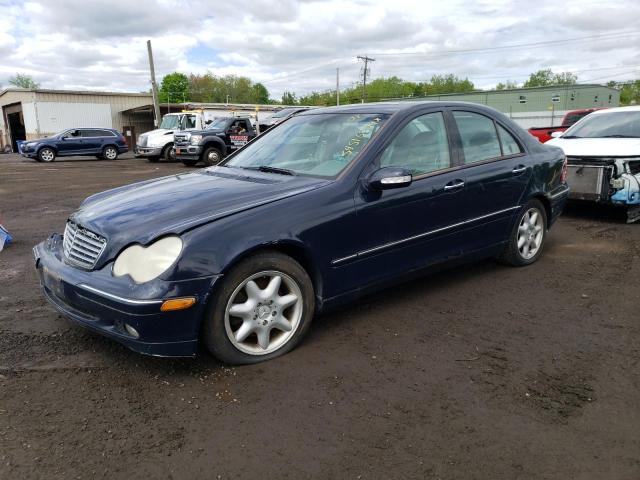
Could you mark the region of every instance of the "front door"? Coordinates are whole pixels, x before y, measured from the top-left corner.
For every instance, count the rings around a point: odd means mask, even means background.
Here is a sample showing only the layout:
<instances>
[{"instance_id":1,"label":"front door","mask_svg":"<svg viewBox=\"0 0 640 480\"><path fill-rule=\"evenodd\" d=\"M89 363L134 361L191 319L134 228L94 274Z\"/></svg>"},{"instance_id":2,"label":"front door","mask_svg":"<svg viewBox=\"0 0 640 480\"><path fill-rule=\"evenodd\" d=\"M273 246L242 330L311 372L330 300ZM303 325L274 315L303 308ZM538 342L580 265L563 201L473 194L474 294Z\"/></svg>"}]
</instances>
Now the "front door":
<instances>
[{"instance_id":1,"label":"front door","mask_svg":"<svg viewBox=\"0 0 640 480\"><path fill-rule=\"evenodd\" d=\"M378 279L399 274L459 255L461 251L458 239L465 216L465 179L462 173L455 169L456 161L452 157L449 138L445 125L444 112L438 111L418 116L408 121L388 145L376 163L376 167L394 166L407 168L412 172L413 180L409 187L373 192L361 189L355 193L356 216L362 239L357 258L358 269L366 269L366 276Z\"/></svg>"},{"instance_id":2,"label":"front door","mask_svg":"<svg viewBox=\"0 0 640 480\"><path fill-rule=\"evenodd\" d=\"M74 154L80 152L82 148L82 140L81 135L79 130L69 130L63 134L60 141L58 141L56 146L58 151L59 155L65 155Z\"/></svg>"}]
</instances>

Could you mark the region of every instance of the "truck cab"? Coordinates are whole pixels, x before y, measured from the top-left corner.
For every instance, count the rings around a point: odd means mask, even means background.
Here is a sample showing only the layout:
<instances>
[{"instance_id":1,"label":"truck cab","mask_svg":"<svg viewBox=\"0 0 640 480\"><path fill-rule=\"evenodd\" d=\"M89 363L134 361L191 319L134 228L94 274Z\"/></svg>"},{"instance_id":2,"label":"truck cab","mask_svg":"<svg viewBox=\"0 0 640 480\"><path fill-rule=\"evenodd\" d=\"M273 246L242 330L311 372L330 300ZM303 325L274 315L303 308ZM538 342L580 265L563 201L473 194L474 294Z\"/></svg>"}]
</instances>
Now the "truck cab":
<instances>
[{"instance_id":1,"label":"truck cab","mask_svg":"<svg viewBox=\"0 0 640 480\"><path fill-rule=\"evenodd\" d=\"M206 117L204 113L200 111L181 111L183 112L169 113L163 116L161 124L158 129L142 134L138 137L135 150L135 156L146 158L151 162L156 162L162 158L168 161L175 161L174 140L174 133L195 130L202 130L211 119Z\"/></svg>"},{"instance_id":2,"label":"truck cab","mask_svg":"<svg viewBox=\"0 0 640 480\"><path fill-rule=\"evenodd\" d=\"M175 155L177 159L181 161L187 166L194 166L200 162L207 166L215 165L228 155L243 146L256 137L257 133L249 116L242 116L238 117L224 117L213 120L205 129L197 131L181 131L174 134Z\"/></svg>"}]
</instances>

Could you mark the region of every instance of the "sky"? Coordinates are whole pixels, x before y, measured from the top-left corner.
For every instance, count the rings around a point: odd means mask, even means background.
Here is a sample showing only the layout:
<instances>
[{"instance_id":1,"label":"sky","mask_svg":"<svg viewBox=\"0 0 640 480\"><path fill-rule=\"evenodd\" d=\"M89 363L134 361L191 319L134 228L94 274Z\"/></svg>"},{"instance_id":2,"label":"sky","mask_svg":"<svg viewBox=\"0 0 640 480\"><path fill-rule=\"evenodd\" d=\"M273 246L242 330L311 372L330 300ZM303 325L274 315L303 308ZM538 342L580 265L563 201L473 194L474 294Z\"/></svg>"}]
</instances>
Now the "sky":
<instances>
[{"instance_id":1,"label":"sky","mask_svg":"<svg viewBox=\"0 0 640 480\"><path fill-rule=\"evenodd\" d=\"M451 73L471 80L477 88L490 88L507 80L523 82L530 73L543 68L576 73L580 83L600 83L640 78L640 0L620 0L610 3L588 0L579 1L429 0L277 0L210 1L198 0L109 0L52 0L30 1L0 0L0 85L7 88L9 78L17 73L30 75L45 88L138 92L150 89L146 42L152 40L157 80L171 72L244 75L265 85L276 100L286 90L299 94L334 89L339 67L341 89L353 86L361 80L362 64L356 57L366 55L376 59L370 65L370 78L397 76L405 80L425 81L435 74Z\"/></svg>"}]
</instances>

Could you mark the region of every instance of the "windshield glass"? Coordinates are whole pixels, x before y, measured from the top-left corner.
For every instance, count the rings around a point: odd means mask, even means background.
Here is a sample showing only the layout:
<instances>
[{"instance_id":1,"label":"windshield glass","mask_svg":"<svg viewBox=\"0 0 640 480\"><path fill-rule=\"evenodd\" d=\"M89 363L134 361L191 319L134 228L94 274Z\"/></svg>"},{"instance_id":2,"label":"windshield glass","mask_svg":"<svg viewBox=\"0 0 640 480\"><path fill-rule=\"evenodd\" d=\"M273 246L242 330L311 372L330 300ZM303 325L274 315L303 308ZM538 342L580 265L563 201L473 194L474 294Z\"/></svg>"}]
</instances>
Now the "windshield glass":
<instances>
[{"instance_id":1,"label":"windshield glass","mask_svg":"<svg viewBox=\"0 0 640 480\"><path fill-rule=\"evenodd\" d=\"M212 129L224 129L225 126L229 119L227 118L222 117L220 118L216 118L209 124L206 127L207 130Z\"/></svg>"},{"instance_id":2,"label":"windshield glass","mask_svg":"<svg viewBox=\"0 0 640 480\"><path fill-rule=\"evenodd\" d=\"M630 111L626 112L614 112L589 115L584 118L566 131L563 137L589 138L616 137L640 137L640 111Z\"/></svg>"},{"instance_id":3,"label":"windshield glass","mask_svg":"<svg viewBox=\"0 0 640 480\"><path fill-rule=\"evenodd\" d=\"M179 124L180 116L178 115L165 115L162 120L161 124L159 128L164 129L173 129L177 128Z\"/></svg>"},{"instance_id":4,"label":"windshield glass","mask_svg":"<svg viewBox=\"0 0 640 480\"><path fill-rule=\"evenodd\" d=\"M293 109L289 108L290 109L284 109L280 111L273 114L270 118L283 118L295 112L296 110L297 109Z\"/></svg>"},{"instance_id":5,"label":"windshield glass","mask_svg":"<svg viewBox=\"0 0 640 480\"><path fill-rule=\"evenodd\" d=\"M294 174L328 177L334 177L347 167L387 120L388 115L374 114L336 114L314 114L295 117L259 137L240 151L227 162L226 166L244 168L275 168L287 170Z\"/></svg>"}]
</instances>

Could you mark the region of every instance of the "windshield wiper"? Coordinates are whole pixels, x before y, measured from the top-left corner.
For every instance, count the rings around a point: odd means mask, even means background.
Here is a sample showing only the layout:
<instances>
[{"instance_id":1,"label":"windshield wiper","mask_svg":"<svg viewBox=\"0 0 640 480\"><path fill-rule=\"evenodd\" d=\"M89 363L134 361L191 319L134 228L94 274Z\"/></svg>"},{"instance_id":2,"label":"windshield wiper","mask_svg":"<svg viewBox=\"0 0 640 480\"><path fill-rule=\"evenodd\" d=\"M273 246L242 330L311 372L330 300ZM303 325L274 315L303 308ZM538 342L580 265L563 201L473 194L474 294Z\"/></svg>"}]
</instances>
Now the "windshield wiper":
<instances>
[{"instance_id":1,"label":"windshield wiper","mask_svg":"<svg viewBox=\"0 0 640 480\"><path fill-rule=\"evenodd\" d=\"M252 170L257 170L262 172L273 173L295 176L297 174L293 171L288 169L264 165L256 167L243 167Z\"/></svg>"},{"instance_id":2,"label":"windshield wiper","mask_svg":"<svg viewBox=\"0 0 640 480\"><path fill-rule=\"evenodd\" d=\"M637 136L629 135L617 134L614 134L610 135L606 135L599 138L640 138Z\"/></svg>"}]
</instances>

